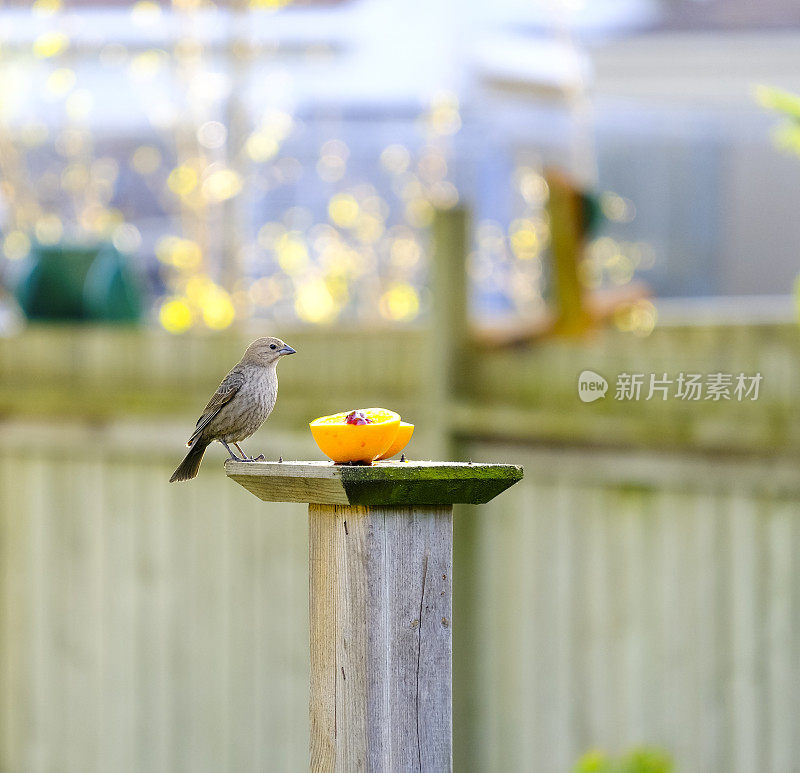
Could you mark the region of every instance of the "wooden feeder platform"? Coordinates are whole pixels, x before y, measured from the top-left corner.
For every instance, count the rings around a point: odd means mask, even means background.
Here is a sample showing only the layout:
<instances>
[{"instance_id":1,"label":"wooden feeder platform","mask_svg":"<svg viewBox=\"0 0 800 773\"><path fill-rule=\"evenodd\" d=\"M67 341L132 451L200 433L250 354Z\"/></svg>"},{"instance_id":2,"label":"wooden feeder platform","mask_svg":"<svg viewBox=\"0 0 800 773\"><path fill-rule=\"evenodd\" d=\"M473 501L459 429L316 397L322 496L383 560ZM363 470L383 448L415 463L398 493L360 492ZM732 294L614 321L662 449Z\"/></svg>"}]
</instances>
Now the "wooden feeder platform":
<instances>
[{"instance_id":1,"label":"wooden feeder platform","mask_svg":"<svg viewBox=\"0 0 800 773\"><path fill-rule=\"evenodd\" d=\"M330 462L305 461L263 462L239 462L228 460L225 467L227 475L263 501L272 501L346 505L397 506L455 504L484 504L524 477L522 468L516 465L421 461L384 461L370 465L335 465Z\"/></svg>"},{"instance_id":2,"label":"wooden feeder platform","mask_svg":"<svg viewBox=\"0 0 800 773\"><path fill-rule=\"evenodd\" d=\"M227 475L264 501L309 503L310 723L310 770L315 771L447 771L452 769L452 519L454 503L484 504L521 479L524 471L516 465L442 462L382 462L367 466L335 465L327 461L248 462L226 461Z\"/></svg>"}]
</instances>

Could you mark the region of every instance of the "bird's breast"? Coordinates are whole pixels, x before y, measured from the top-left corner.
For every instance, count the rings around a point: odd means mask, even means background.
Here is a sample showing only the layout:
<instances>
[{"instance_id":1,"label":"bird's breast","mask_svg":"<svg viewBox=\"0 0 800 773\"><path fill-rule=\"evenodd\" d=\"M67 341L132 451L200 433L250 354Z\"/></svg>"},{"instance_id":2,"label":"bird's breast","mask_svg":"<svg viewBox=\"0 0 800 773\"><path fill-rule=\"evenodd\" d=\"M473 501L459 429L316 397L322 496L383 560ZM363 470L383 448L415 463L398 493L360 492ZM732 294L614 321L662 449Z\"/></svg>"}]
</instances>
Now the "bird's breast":
<instances>
[{"instance_id":1,"label":"bird's breast","mask_svg":"<svg viewBox=\"0 0 800 773\"><path fill-rule=\"evenodd\" d=\"M259 373L256 377L249 379L244 390L247 394L243 395L257 413L263 414L261 420L263 421L269 414L275 405L277 394L277 379L273 373L270 379L269 371L265 373Z\"/></svg>"},{"instance_id":2,"label":"bird's breast","mask_svg":"<svg viewBox=\"0 0 800 773\"><path fill-rule=\"evenodd\" d=\"M215 430L219 437L227 442L244 440L257 431L270 414L275 404L277 395L277 379L275 373L259 369L247 374L243 384L236 396L220 413L217 419Z\"/></svg>"}]
</instances>

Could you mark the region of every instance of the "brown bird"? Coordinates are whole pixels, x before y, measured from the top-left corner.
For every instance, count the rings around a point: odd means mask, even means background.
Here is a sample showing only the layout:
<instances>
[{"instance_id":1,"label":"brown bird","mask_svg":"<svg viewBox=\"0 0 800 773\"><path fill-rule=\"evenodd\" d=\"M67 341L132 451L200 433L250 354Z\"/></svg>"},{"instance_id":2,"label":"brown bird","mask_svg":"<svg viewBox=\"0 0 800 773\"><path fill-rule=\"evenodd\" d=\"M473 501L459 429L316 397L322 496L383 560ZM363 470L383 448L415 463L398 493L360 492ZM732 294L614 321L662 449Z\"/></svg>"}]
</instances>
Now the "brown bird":
<instances>
[{"instance_id":1,"label":"brown bird","mask_svg":"<svg viewBox=\"0 0 800 773\"><path fill-rule=\"evenodd\" d=\"M185 458L170 478L171 482L188 480L196 476L206 448L216 439L227 449L231 459L239 461L258 461L264 457L253 458L247 457L238 444L256 432L270 414L276 402L278 385L276 366L282 356L297 352L278 338L262 337L250 344L239 363L229 372L207 404L187 445L190 449ZM230 450L229 443L233 444L242 456L238 457Z\"/></svg>"}]
</instances>

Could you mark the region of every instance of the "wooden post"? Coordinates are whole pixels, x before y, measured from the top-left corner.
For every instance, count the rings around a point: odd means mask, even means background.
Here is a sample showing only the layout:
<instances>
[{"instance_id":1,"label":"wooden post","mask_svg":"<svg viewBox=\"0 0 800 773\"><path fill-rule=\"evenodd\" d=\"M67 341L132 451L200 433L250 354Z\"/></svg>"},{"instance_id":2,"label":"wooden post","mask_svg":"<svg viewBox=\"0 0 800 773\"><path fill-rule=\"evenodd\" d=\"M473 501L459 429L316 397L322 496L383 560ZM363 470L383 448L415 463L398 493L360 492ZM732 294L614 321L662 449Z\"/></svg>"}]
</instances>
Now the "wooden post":
<instances>
[{"instance_id":1,"label":"wooden post","mask_svg":"<svg viewBox=\"0 0 800 773\"><path fill-rule=\"evenodd\" d=\"M370 466L344 466L321 462L251 463L230 461L225 464L228 475L264 501L309 502L311 693L311 771L391 770L444 771L452 769L452 578L452 506L456 503L483 504L522 478L522 470L518 466L427 462L384 462Z\"/></svg>"},{"instance_id":2,"label":"wooden post","mask_svg":"<svg viewBox=\"0 0 800 773\"><path fill-rule=\"evenodd\" d=\"M549 188L548 209L550 220L552 265L553 269L553 294L556 306L556 316L554 331L558 334L568 336L581 336L591 327L591 318L586 309L585 290L580 280L579 267L586 246L587 230L585 207L587 202L579 188L562 171L552 168L545 171L545 177Z\"/></svg>"},{"instance_id":3,"label":"wooden post","mask_svg":"<svg viewBox=\"0 0 800 773\"><path fill-rule=\"evenodd\" d=\"M430 266L430 280L433 293L433 317L430 329L430 344L428 348L428 394L426 424L431 434L426 447L430 448L429 453L459 458L451 429L448 410L465 379L466 350L469 345L468 285L466 262L469 245L469 218L466 209L458 207L450 210L436 210L432 228L432 252Z\"/></svg>"}]
</instances>

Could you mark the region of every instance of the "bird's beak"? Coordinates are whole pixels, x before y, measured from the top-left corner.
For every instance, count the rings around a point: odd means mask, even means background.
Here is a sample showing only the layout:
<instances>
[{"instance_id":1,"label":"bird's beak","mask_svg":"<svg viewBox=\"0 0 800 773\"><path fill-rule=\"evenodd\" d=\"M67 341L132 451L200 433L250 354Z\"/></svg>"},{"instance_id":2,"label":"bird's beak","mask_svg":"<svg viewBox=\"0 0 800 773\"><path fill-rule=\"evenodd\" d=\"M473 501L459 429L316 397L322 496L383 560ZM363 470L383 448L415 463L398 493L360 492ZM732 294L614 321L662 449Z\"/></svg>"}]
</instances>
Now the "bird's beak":
<instances>
[{"instance_id":1,"label":"bird's beak","mask_svg":"<svg viewBox=\"0 0 800 773\"><path fill-rule=\"evenodd\" d=\"M278 355L289 355L294 354L297 352L291 347L287 345L278 350Z\"/></svg>"}]
</instances>

